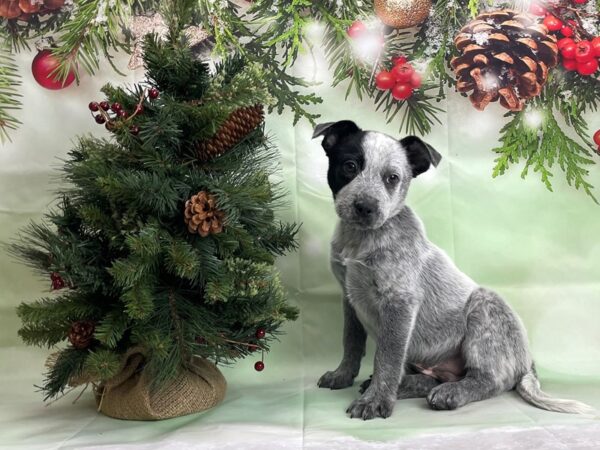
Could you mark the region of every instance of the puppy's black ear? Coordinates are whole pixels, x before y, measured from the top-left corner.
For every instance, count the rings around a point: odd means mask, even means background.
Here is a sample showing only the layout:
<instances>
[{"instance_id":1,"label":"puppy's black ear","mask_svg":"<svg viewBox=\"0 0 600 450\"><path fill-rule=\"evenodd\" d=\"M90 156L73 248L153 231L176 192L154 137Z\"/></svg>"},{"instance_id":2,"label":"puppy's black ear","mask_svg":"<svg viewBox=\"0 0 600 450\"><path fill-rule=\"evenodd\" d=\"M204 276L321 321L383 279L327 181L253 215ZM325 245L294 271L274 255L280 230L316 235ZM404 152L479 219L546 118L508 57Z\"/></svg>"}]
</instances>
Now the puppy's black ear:
<instances>
[{"instance_id":1,"label":"puppy's black ear","mask_svg":"<svg viewBox=\"0 0 600 450\"><path fill-rule=\"evenodd\" d=\"M349 120L343 120L343 121L323 123L316 126L313 133L312 139L323 135L322 146L327 154L329 154L330 150L342 140L345 137L360 131L360 128L353 122Z\"/></svg>"},{"instance_id":2,"label":"puppy's black ear","mask_svg":"<svg viewBox=\"0 0 600 450\"><path fill-rule=\"evenodd\" d=\"M415 136L408 136L399 141L406 150L407 156L412 169L413 178L428 170L432 164L436 168L443 157L431 146Z\"/></svg>"}]
</instances>

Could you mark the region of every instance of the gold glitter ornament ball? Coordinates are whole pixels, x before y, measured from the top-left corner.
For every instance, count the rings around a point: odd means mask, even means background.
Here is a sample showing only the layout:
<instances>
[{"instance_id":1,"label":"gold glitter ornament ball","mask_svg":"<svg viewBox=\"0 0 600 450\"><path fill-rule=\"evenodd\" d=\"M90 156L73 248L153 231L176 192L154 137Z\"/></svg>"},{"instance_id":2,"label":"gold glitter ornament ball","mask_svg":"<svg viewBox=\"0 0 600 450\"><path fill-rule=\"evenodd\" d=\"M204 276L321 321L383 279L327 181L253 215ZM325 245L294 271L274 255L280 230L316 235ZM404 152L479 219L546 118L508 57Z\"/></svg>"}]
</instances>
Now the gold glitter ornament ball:
<instances>
[{"instance_id":1,"label":"gold glitter ornament ball","mask_svg":"<svg viewBox=\"0 0 600 450\"><path fill-rule=\"evenodd\" d=\"M425 21L429 15L432 5L432 0L375 0L374 5L375 13L385 25L399 29L410 28L419 25Z\"/></svg>"}]
</instances>

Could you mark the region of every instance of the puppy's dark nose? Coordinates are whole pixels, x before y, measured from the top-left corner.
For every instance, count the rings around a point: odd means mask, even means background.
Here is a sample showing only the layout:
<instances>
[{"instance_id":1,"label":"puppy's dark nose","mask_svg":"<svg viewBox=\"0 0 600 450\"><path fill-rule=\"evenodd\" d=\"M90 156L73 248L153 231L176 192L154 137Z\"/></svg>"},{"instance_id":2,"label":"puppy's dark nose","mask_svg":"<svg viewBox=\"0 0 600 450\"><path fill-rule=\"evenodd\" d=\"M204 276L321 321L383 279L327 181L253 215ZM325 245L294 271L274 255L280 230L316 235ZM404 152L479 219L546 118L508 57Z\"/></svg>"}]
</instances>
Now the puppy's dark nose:
<instances>
[{"instance_id":1,"label":"puppy's dark nose","mask_svg":"<svg viewBox=\"0 0 600 450\"><path fill-rule=\"evenodd\" d=\"M377 206L376 201L369 199L362 199L360 200L355 200L353 203L354 208L358 216L365 218L369 218L375 213Z\"/></svg>"}]
</instances>

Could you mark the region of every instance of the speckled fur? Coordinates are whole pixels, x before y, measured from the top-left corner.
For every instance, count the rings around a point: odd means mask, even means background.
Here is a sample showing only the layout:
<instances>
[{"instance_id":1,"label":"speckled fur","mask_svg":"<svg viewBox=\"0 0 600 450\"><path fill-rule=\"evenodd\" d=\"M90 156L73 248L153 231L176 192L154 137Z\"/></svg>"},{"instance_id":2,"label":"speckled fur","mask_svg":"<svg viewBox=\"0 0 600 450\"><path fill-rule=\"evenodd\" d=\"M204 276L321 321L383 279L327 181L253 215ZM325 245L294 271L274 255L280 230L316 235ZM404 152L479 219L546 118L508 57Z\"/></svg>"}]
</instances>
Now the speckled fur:
<instances>
[{"instance_id":1,"label":"speckled fur","mask_svg":"<svg viewBox=\"0 0 600 450\"><path fill-rule=\"evenodd\" d=\"M404 201L414 175L414 147L410 153L399 141L380 133L363 131L345 121L344 127L329 123L318 127L314 135L325 135L323 146L330 157L330 172L336 145L349 145L347 136L335 134L350 130L353 145L362 147L365 167L350 181L334 193L336 212L340 218L331 243L331 269L342 287L344 308L343 357L338 368L323 375L318 382L320 387L338 389L351 386L358 373L368 334L376 341L373 377L361 387L362 395L351 404L346 412L352 417L367 419L390 416L397 398L425 397L433 409L446 410L491 397L516 387L525 399L539 407L566 412L581 412L582 404L543 397L536 379L523 325L510 306L495 293L479 286L457 268L445 253L427 239L421 222ZM432 366L457 355L464 359L466 375L458 381L442 383L412 370L416 363ZM366 198L376 210L367 219L357 216L355 202ZM386 175L396 173L401 181L392 189L386 185ZM431 159L430 147L416 146Z\"/></svg>"}]
</instances>

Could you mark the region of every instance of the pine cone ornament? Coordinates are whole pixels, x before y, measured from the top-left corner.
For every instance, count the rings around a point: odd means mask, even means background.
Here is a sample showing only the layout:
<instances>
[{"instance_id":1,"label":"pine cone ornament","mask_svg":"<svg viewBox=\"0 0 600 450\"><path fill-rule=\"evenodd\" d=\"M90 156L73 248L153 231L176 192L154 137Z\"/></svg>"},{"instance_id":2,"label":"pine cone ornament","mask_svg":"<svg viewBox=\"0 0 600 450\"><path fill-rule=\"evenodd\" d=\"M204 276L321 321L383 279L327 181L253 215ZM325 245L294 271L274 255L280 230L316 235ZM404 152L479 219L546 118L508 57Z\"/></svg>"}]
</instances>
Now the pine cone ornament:
<instances>
[{"instance_id":1,"label":"pine cone ornament","mask_svg":"<svg viewBox=\"0 0 600 450\"><path fill-rule=\"evenodd\" d=\"M0 0L0 17L8 19L14 19L27 20L34 14L47 14L62 7L65 3L65 0Z\"/></svg>"},{"instance_id":2,"label":"pine cone ornament","mask_svg":"<svg viewBox=\"0 0 600 450\"><path fill-rule=\"evenodd\" d=\"M223 154L237 144L259 125L264 119L264 109L262 105L256 105L254 106L240 108L232 112L223 124L219 128L216 133L212 138L201 141L197 144L197 149L198 159L202 161L207 161Z\"/></svg>"},{"instance_id":3,"label":"pine cone ornament","mask_svg":"<svg viewBox=\"0 0 600 450\"><path fill-rule=\"evenodd\" d=\"M216 206L216 199L213 195L205 191L201 191L197 194L192 196L190 200L186 201L184 215L184 219L190 233L198 233L201 237L206 237L211 234L217 234L223 231L223 222L225 215L223 211L219 210Z\"/></svg>"},{"instance_id":4,"label":"pine cone ornament","mask_svg":"<svg viewBox=\"0 0 600 450\"><path fill-rule=\"evenodd\" d=\"M548 77L549 70L558 64L558 49L555 38L544 25L539 23L536 17L530 14L511 10L499 10L481 14L461 29L453 41L461 55L450 60L457 79L457 90L462 93L472 92L469 98L476 109L483 110L492 102L499 100L502 106L512 111L519 111L523 109L525 101L539 95Z\"/></svg>"},{"instance_id":5,"label":"pine cone ornament","mask_svg":"<svg viewBox=\"0 0 600 450\"><path fill-rule=\"evenodd\" d=\"M95 329L95 324L91 321L77 321L72 324L68 336L68 340L75 348L80 349L84 349L88 347L91 343Z\"/></svg>"}]
</instances>

